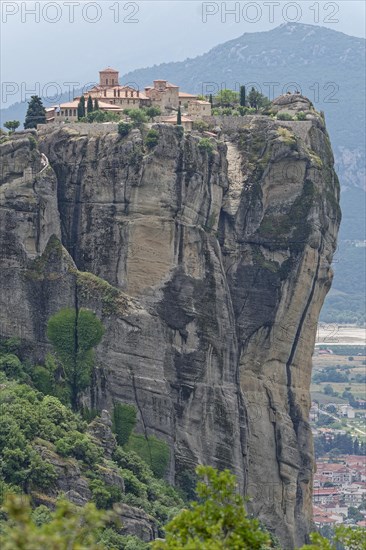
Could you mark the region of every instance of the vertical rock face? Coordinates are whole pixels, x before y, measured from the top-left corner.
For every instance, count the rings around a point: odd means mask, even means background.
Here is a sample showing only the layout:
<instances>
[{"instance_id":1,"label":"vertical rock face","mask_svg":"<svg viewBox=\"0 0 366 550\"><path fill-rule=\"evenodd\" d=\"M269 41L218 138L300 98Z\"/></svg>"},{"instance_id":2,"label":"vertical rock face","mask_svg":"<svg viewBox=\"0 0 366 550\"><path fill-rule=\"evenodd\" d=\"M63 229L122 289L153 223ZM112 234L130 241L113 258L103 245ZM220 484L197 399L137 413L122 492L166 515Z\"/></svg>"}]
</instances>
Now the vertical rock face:
<instances>
[{"instance_id":1,"label":"vertical rock face","mask_svg":"<svg viewBox=\"0 0 366 550\"><path fill-rule=\"evenodd\" d=\"M322 118L301 100L297 110L308 108L308 121L282 122L259 116L243 117L242 126L225 130L225 137L207 149L198 136L181 134L180 129L158 124L159 140L153 151L146 150L139 130L124 138L102 131L91 137L66 125L59 129L45 128L38 137L38 150L26 134L2 144L7 169L0 188L2 264L1 329L4 336L21 335L32 356L40 361L48 349L45 327L49 315L75 301L98 312L107 331L97 350L98 367L89 397L95 407L111 410L117 400L134 404L139 412L139 431L164 438L172 448L169 481L186 483L198 461L234 471L242 491L254 497L249 507L281 538L286 549L304 541L311 524L312 441L308 423L311 359L319 310L331 282L331 263L339 223L338 190L331 149ZM34 164L33 171L24 182L24 173ZM286 109L286 102L279 103L275 109ZM7 269L12 269L13 278L6 277Z\"/></svg>"}]
</instances>

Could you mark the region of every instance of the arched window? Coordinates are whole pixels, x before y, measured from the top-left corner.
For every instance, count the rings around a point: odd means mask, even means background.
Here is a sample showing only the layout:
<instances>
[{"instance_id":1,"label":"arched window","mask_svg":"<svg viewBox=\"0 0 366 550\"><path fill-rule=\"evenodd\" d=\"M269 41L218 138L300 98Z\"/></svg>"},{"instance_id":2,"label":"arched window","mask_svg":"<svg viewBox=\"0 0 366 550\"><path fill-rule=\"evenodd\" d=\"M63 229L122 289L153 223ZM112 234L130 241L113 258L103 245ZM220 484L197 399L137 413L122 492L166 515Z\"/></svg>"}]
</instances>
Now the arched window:
<instances>
[{"instance_id":1,"label":"arched window","mask_svg":"<svg viewBox=\"0 0 366 550\"><path fill-rule=\"evenodd\" d=\"M106 85L108 85L108 77L106 80Z\"/></svg>"}]
</instances>

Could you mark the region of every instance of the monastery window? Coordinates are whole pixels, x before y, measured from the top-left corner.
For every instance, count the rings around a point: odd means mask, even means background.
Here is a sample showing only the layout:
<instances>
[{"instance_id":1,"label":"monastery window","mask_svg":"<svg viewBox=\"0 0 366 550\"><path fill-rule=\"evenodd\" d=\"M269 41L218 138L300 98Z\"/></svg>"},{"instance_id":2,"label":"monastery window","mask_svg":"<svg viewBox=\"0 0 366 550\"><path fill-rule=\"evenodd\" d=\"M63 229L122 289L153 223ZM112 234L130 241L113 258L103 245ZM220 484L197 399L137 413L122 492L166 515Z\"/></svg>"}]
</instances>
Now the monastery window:
<instances>
[{"instance_id":1,"label":"monastery window","mask_svg":"<svg viewBox=\"0 0 366 550\"><path fill-rule=\"evenodd\" d=\"M106 85L108 85L108 79L106 79Z\"/></svg>"},{"instance_id":2,"label":"monastery window","mask_svg":"<svg viewBox=\"0 0 366 550\"><path fill-rule=\"evenodd\" d=\"M57 111L56 114L58 116L60 116L60 111Z\"/></svg>"}]
</instances>

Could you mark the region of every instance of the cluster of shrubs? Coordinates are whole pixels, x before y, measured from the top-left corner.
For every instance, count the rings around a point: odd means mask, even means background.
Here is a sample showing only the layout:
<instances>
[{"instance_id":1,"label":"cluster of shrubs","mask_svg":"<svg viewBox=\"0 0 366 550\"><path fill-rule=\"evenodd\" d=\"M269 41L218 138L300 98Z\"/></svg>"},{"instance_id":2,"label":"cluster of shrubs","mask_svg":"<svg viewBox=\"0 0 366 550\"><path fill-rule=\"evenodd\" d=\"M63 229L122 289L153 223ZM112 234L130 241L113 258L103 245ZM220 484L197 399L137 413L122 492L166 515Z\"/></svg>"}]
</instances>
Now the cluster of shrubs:
<instances>
[{"instance_id":1,"label":"cluster of shrubs","mask_svg":"<svg viewBox=\"0 0 366 550\"><path fill-rule=\"evenodd\" d=\"M47 492L55 487L57 480L57 473L52 462L52 456L76 460L82 474L88 481L93 501L98 509L110 509L117 501L140 507L154 518L162 535L164 523L183 507L184 503L177 491L163 480L169 461L169 449L166 443L153 436L145 436L133 432L136 422L136 408L126 404L115 404L113 416L113 427L118 445L111 460L105 460L102 449L88 433L88 421L96 415L95 411L82 410L74 412L54 395L46 395L37 389L34 374L39 368L19 359L17 348L20 343L15 340L7 340L0 345L0 457L0 504L7 493L18 493ZM104 481L102 473L106 468L118 471L124 481L125 491ZM108 537L114 540L122 535L112 528L102 532L104 543ZM129 537L130 547L138 549L147 548L140 540ZM127 538L123 537L116 548L125 548ZM48 450L42 454L42 449Z\"/></svg>"}]
</instances>

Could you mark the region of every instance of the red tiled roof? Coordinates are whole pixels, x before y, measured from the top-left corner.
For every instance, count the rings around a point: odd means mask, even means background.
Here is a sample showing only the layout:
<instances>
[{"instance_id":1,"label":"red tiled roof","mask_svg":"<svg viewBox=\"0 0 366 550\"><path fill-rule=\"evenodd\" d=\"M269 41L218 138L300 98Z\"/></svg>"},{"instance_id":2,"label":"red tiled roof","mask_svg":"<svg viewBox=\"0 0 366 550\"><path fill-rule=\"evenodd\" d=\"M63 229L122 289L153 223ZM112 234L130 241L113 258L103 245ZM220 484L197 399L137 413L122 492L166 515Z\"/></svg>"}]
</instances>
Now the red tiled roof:
<instances>
[{"instance_id":1,"label":"red tiled roof","mask_svg":"<svg viewBox=\"0 0 366 550\"><path fill-rule=\"evenodd\" d=\"M179 97L184 98L197 98L197 94L191 94L184 92L179 92Z\"/></svg>"}]
</instances>

